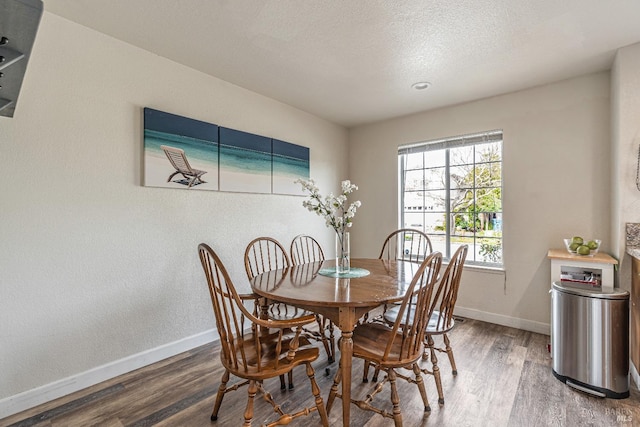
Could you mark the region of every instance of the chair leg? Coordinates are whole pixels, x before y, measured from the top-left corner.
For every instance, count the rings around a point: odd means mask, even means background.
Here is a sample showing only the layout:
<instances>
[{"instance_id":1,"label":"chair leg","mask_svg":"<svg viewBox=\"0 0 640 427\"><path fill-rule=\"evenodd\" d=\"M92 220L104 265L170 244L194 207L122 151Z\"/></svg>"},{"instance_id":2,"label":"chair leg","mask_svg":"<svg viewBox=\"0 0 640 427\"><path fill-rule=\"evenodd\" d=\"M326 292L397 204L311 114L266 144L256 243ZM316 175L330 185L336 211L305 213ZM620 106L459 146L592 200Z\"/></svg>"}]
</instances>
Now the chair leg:
<instances>
[{"instance_id":1,"label":"chair leg","mask_svg":"<svg viewBox=\"0 0 640 427\"><path fill-rule=\"evenodd\" d=\"M314 371L310 363L306 363L306 372L309 378L311 385L312 392L315 398L315 403L323 425L324 427L328 427L328 418L327 411L323 403L319 388L315 379Z\"/></svg>"},{"instance_id":2,"label":"chair leg","mask_svg":"<svg viewBox=\"0 0 640 427\"><path fill-rule=\"evenodd\" d=\"M292 370L288 372L288 387L290 390L295 388L293 381L293 374Z\"/></svg>"},{"instance_id":3,"label":"chair leg","mask_svg":"<svg viewBox=\"0 0 640 427\"><path fill-rule=\"evenodd\" d=\"M443 337L445 344L446 351L452 368L452 373L455 377L458 374L452 349L450 345L450 342L448 337L447 334L443 334Z\"/></svg>"},{"instance_id":4,"label":"chair leg","mask_svg":"<svg viewBox=\"0 0 640 427\"><path fill-rule=\"evenodd\" d=\"M370 366L370 362L369 361L365 359L364 361L363 376L362 382L364 383L368 383L368 375Z\"/></svg>"},{"instance_id":5,"label":"chair leg","mask_svg":"<svg viewBox=\"0 0 640 427\"><path fill-rule=\"evenodd\" d=\"M217 393L215 402L213 410L211 417L211 421L216 421L218 417L217 416L224 396L226 392L226 386L229 380L230 375L229 371L225 369L225 371L222 377L220 385Z\"/></svg>"},{"instance_id":6,"label":"chair leg","mask_svg":"<svg viewBox=\"0 0 640 427\"><path fill-rule=\"evenodd\" d=\"M338 392L338 386L342 380L341 363L340 363L336 374L334 378L334 381L332 386L327 400L326 409L327 414L329 414L336 396Z\"/></svg>"},{"instance_id":7,"label":"chair leg","mask_svg":"<svg viewBox=\"0 0 640 427\"><path fill-rule=\"evenodd\" d=\"M435 349L433 337L429 334L427 337L427 343L430 350L431 361L432 367L432 372L435 380L439 398L438 403L442 405L444 402L443 390L441 381L440 370L438 366L438 362Z\"/></svg>"},{"instance_id":8,"label":"chair leg","mask_svg":"<svg viewBox=\"0 0 640 427\"><path fill-rule=\"evenodd\" d=\"M316 314L316 321L320 335L322 343L328 358L328 363L333 363L333 353L328 339L325 332L325 328L326 320L320 317L320 315Z\"/></svg>"},{"instance_id":9,"label":"chair leg","mask_svg":"<svg viewBox=\"0 0 640 427\"><path fill-rule=\"evenodd\" d=\"M244 415L244 420L243 427L251 427L251 421L253 417L253 404L255 396L258 390L258 388L255 380L251 380L249 384L248 391L248 398L246 407Z\"/></svg>"},{"instance_id":10,"label":"chair leg","mask_svg":"<svg viewBox=\"0 0 640 427\"><path fill-rule=\"evenodd\" d=\"M425 361L428 360L429 356L429 350L425 337L425 344L423 354L421 359Z\"/></svg>"},{"instance_id":11,"label":"chair leg","mask_svg":"<svg viewBox=\"0 0 640 427\"><path fill-rule=\"evenodd\" d=\"M412 366L413 371L416 379L416 383L418 387L423 401L424 407L424 412L430 412L431 410L427 395L426 390L422 376L422 372L416 362Z\"/></svg>"},{"instance_id":12,"label":"chair leg","mask_svg":"<svg viewBox=\"0 0 640 427\"><path fill-rule=\"evenodd\" d=\"M369 370L371 363L365 359L364 363L363 382L364 383L368 383L368 376ZM373 382L377 382L380 370L380 369L377 365L374 370L374 373L372 379Z\"/></svg>"},{"instance_id":13,"label":"chair leg","mask_svg":"<svg viewBox=\"0 0 640 427\"><path fill-rule=\"evenodd\" d=\"M329 344L331 351L331 355L329 359L329 363L333 363L335 360L335 354L336 349L335 346L334 325L332 321L329 321L329 327L328 325L329 333Z\"/></svg>"},{"instance_id":14,"label":"chair leg","mask_svg":"<svg viewBox=\"0 0 640 427\"><path fill-rule=\"evenodd\" d=\"M281 390L285 390L287 389L285 380L285 376L283 375L281 375L279 376L280 380L280 388Z\"/></svg>"},{"instance_id":15,"label":"chair leg","mask_svg":"<svg viewBox=\"0 0 640 427\"><path fill-rule=\"evenodd\" d=\"M393 415L394 423L395 427L402 427L402 416L399 403L399 397L397 389L396 380L396 372L392 369L388 369L388 377L391 389L391 400L393 407Z\"/></svg>"},{"instance_id":16,"label":"chair leg","mask_svg":"<svg viewBox=\"0 0 640 427\"><path fill-rule=\"evenodd\" d=\"M376 365L374 372L372 380L373 382L377 382L378 381L378 377L380 370L381 369L377 366Z\"/></svg>"}]
</instances>

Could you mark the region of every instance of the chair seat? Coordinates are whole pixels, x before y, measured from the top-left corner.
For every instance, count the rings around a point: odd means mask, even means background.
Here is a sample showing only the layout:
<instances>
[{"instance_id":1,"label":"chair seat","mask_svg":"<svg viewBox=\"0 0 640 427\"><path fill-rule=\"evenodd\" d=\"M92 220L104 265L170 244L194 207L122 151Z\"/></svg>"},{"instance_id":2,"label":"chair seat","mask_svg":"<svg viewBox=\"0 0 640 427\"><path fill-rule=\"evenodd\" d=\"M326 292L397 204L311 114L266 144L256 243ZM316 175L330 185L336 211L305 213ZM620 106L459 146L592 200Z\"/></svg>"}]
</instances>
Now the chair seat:
<instances>
[{"instance_id":1,"label":"chair seat","mask_svg":"<svg viewBox=\"0 0 640 427\"><path fill-rule=\"evenodd\" d=\"M393 340L392 346L386 362L382 361L387 345L391 338L393 333L392 329L384 325L377 323L365 323L356 327L353 333L353 356L369 360L374 361L382 367L392 366L403 366L409 364L415 358L415 354L422 354L423 349L419 348L410 359L405 359L401 358L401 349L404 342L398 334L398 339Z\"/></svg>"},{"instance_id":2,"label":"chair seat","mask_svg":"<svg viewBox=\"0 0 640 427\"><path fill-rule=\"evenodd\" d=\"M260 361L255 346L256 341L253 333L244 334L242 342L236 341L235 347L238 357L243 351L247 366L246 371L238 372L238 368L234 366L225 358L224 353L221 353L221 360L224 366L235 374L247 379L260 379L264 378L265 372L270 372L275 376L290 371L292 367L307 362L314 362L319 356L319 348L311 346L310 342L303 336L299 336L299 346L294 356L291 360L287 360L287 353L294 335L293 330L283 337L281 350L277 351L278 336L278 332L270 333L260 333Z\"/></svg>"},{"instance_id":3,"label":"chair seat","mask_svg":"<svg viewBox=\"0 0 640 427\"><path fill-rule=\"evenodd\" d=\"M270 319L277 320L289 320L311 315L314 315L314 313L309 311L298 308L294 306L288 305L283 303L271 302L270 300L270 304L268 307L268 315Z\"/></svg>"},{"instance_id":4,"label":"chair seat","mask_svg":"<svg viewBox=\"0 0 640 427\"><path fill-rule=\"evenodd\" d=\"M455 323L454 319L452 318L449 325L444 325L444 319L441 318L439 311L434 311L431 316L427 325L426 330L426 334L440 334L445 333L449 331L454 327ZM397 318L400 306L395 306L385 311L384 317L386 323L393 324ZM411 321L409 322L413 322L413 310L411 307L409 315Z\"/></svg>"}]
</instances>

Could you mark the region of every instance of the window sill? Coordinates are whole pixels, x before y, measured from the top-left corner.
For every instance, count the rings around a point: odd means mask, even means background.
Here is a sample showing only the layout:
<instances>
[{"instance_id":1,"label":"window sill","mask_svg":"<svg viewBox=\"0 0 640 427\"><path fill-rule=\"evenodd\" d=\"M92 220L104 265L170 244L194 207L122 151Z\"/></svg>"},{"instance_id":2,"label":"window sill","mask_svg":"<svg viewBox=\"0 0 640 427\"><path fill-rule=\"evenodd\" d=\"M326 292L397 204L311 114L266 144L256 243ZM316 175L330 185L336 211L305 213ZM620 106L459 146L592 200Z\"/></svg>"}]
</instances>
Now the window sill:
<instances>
[{"instance_id":1,"label":"window sill","mask_svg":"<svg viewBox=\"0 0 640 427\"><path fill-rule=\"evenodd\" d=\"M463 268L465 270L478 272L499 275L506 275L506 270L502 267L493 267L485 266L470 264L465 264ZM447 266L449 262L443 262L443 268Z\"/></svg>"}]
</instances>

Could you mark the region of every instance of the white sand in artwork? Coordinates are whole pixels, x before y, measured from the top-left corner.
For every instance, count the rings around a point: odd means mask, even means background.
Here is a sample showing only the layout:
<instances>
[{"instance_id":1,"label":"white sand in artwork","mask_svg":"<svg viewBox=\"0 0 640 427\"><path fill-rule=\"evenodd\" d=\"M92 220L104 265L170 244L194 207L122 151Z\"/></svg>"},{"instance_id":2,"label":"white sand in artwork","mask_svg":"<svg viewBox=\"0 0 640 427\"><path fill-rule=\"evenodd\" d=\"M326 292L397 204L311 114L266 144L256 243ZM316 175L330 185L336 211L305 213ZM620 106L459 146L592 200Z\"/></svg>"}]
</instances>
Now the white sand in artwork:
<instances>
[{"instance_id":1,"label":"white sand in artwork","mask_svg":"<svg viewBox=\"0 0 640 427\"><path fill-rule=\"evenodd\" d=\"M222 169L220 172L220 191L239 192L262 193L271 194L271 176L268 174L256 174L232 172L227 169Z\"/></svg>"}]
</instances>

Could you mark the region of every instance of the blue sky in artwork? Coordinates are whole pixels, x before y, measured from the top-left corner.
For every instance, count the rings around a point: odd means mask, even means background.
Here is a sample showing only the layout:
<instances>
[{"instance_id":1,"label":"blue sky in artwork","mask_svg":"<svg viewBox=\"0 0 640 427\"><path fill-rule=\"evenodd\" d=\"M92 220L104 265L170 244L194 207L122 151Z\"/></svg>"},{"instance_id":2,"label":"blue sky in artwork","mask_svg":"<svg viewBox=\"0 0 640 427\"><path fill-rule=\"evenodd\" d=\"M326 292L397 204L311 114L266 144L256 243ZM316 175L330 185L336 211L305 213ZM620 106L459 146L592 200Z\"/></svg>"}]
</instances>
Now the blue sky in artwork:
<instances>
[{"instance_id":1,"label":"blue sky in artwork","mask_svg":"<svg viewBox=\"0 0 640 427\"><path fill-rule=\"evenodd\" d=\"M271 138L266 137L250 133L222 127L220 127L220 143L225 145L239 148L247 150L257 151L271 154Z\"/></svg>"},{"instance_id":2,"label":"blue sky in artwork","mask_svg":"<svg viewBox=\"0 0 640 427\"><path fill-rule=\"evenodd\" d=\"M216 125L172 114L148 108L144 108L144 128L147 129L181 136L185 136L197 139L216 142L218 139L218 126Z\"/></svg>"},{"instance_id":3,"label":"blue sky in artwork","mask_svg":"<svg viewBox=\"0 0 640 427\"><path fill-rule=\"evenodd\" d=\"M273 138L273 154L292 158L302 160L308 162L309 160L309 148L279 140Z\"/></svg>"}]
</instances>

